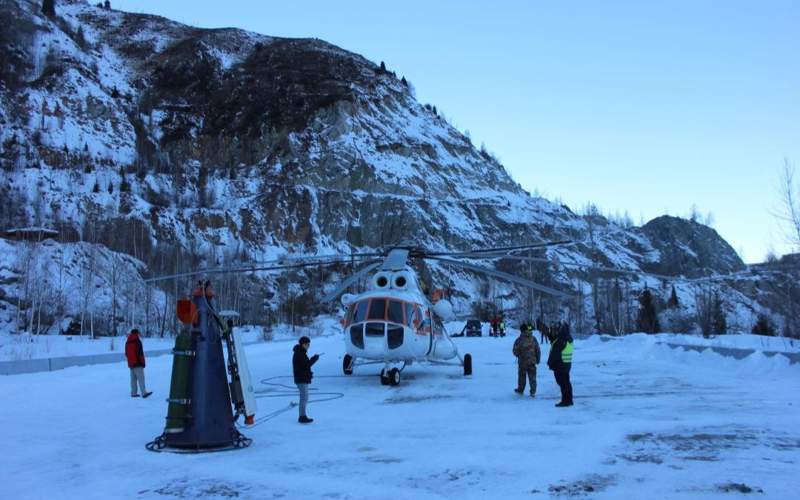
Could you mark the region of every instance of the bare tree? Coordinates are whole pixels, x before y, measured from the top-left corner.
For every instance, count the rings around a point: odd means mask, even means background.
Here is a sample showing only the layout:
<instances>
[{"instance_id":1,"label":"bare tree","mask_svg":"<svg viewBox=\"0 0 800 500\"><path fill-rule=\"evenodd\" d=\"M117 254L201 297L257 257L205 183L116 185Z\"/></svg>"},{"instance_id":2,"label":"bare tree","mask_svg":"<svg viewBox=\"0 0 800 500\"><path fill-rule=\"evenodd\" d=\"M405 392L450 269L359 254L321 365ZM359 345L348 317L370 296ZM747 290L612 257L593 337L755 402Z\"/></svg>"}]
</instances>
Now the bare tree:
<instances>
[{"instance_id":1,"label":"bare tree","mask_svg":"<svg viewBox=\"0 0 800 500\"><path fill-rule=\"evenodd\" d=\"M106 271L106 275L111 291L111 315L109 327L109 333L113 336L117 336L117 298L119 289L122 267L121 260L115 252L110 252L110 260Z\"/></svg>"},{"instance_id":2,"label":"bare tree","mask_svg":"<svg viewBox=\"0 0 800 500\"><path fill-rule=\"evenodd\" d=\"M785 159L782 173L780 181L781 203L781 208L778 216L784 223L786 227L787 237L791 245L800 250L800 182L795 182L795 166L787 159Z\"/></svg>"}]
</instances>

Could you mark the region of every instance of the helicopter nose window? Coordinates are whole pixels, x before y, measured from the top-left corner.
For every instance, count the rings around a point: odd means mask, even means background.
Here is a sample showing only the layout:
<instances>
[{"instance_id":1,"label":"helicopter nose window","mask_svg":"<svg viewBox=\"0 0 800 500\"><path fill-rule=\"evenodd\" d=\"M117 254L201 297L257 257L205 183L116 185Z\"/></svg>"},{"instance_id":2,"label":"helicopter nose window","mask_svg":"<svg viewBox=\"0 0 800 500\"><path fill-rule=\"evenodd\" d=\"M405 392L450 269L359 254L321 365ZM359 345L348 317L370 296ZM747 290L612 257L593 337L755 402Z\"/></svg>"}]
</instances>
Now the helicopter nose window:
<instances>
[{"instance_id":1,"label":"helicopter nose window","mask_svg":"<svg viewBox=\"0 0 800 500\"><path fill-rule=\"evenodd\" d=\"M388 310L388 321L394 323L403 324L403 303L395 300L390 300Z\"/></svg>"},{"instance_id":2,"label":"helicopter nose window","mask_svg":"<svg viewBox=\"0 0 800 500\"><path fill-rule=\"evenodd\" d=\"M372 299L370 302L369 311L367 319L373 320L384 320L386 315L386 299Z\"/></svg>"},{"instance_id":3,"label":"helicopter nose window","mask_svg":"<svg viewBox=\"0 0 800 500\"><path fill-rule=\"evenodd\" d=\"M364 349L363 329L363 325L358 325L350 327L350 332L351 342L355 347Z\"/></svg>"},{"instance_id":4,"label":"helicopter nose window","mask_svg":"<svg viewBox=\"0 0 800 500\"><path fill-rule=\"evenodd\" d=\"M365 323L365 335L372 337L382 337L384 334L384 323Z\"/></svg>"},{"instance_id":5,"label":"helicopter nose window","mask_svg":"<svg viewBox=\"0 0 800 500\"><path fill-rule=\"evenodd\" d=\"M387 325L387 337L388 347L391 349L395 349L399 347L403 344L403 334L404 328L400 326L392 325Z\"/></svg>"},{"instance_id":6,"label":"helicopter nose window","mask_svg":"<svg viewBox=\"0 0 800 500\"><path fill-rule=\"evenodd\" d=\"M387 286L388 282L388 281L387 277L383 276L379 276L376 281L377 286L383 288Z\"/></svg>"},{"instance_id":7,"label":"helicopter nose window","mask_svg":"<svg viewBox=\"0 0 800 500\"><path fill-rule=\"evenodd\" d=\"M398 276L395 280L395 286L399 288L401 288L405 287L407 282L405 277L403 276Z\"/></svg>"}]
</instances>

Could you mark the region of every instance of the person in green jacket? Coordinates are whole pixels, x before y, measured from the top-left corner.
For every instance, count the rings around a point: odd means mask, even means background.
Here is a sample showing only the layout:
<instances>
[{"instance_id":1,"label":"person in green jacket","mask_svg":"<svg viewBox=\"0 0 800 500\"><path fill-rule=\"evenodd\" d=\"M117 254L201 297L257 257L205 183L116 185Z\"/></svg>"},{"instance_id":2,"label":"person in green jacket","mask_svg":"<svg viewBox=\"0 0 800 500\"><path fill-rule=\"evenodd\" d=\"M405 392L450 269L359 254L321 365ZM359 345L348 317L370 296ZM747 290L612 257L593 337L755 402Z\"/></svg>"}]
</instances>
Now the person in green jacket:
<instances>
[{"instance_id":1,"label":"person in green jacket","mask_svg":"<svg viewBox=\"0 0 800 500\"><path fill-rule=\"evenodd\" d=\"M520 335L515 341L512 351L518 362L518 383L515 392L519 394L523 394L525 390L526 376L530 385L530 396L535 397L537 385L536 380L536 366L540 361L541 354L540 347L536 339L532 334L533 328L530 324L523 323L520 327Z\"/></svg>"},{"instance_id":2,"label":"person in green jacket","mask_svg":"<svg viewBox=\"0 0 800 500\"><path fill-rule=\"evenodd\" d=\"M568 328L562 328L552 345L548 359L548 366L554 373L555 379L561 390L561 401L554 406L559 407L567 407L573 405L573 400L572 385L570 379L570 373L572 361L573 347L573 339L570 334Z\"/></svg>"}]
</instances>

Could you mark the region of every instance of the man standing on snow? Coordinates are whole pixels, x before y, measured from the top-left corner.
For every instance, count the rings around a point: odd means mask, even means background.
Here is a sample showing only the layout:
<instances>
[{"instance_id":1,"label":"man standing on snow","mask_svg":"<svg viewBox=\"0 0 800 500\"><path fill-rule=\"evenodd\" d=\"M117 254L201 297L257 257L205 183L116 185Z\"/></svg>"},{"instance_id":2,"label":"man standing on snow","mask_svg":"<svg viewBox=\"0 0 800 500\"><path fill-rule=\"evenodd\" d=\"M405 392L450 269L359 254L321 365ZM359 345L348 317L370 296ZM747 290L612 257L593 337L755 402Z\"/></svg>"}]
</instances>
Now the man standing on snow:
<instances>
[{"instance_id":1,"label":"man standing on snow","mask_svg":"<svg viewBox=\"0 0 800 500\"><path fill-rule=\"evenodd\" d=\"M552 344L548 360L548 366L554 373L555 379L561 390L561 401L554 406L558 407L565 407L573 405L573 400L572 387L570 379L570 373L572 361L573 347L573 340L567 328L560 328L558 336Z\"/></svg>"},{"instance_id":2,"label":"man standing on snow","mask_svg":"<svg viewBox=\"0 0 800 500\"><path fill-rule=\"evenodd\" d=\"M540 332L541 338L541 343L543 344L549 341L549 336L547 332L547 326L543 319L541 315L536 322L536 329Z\"/></svg>"},{"instance_id":3,"label":"man standing on snow","mask_svg":"<svg viewBox=\"0 0 800 500\"><path fill-rule=\"evenodd\" d=\"M515 390L519 394L523 394L525 389L526 381L526 375L530 384L530 396L535 397L536 390L537 386L536 381L536 366L540 361L541 355L540 346L536 339L532 334L532 326L524 323L520 327L520 335L515 341L512 352L518 358L518 384Z\"/></svg>"},{"instance_id":4,"label":"man standing on snow","mask_svg":"<svg viewBox=\"0 0 800 500\"><path fill-rule=\"evenodd\" d=\"M309 359L307 352L310 346L310 339L304 336L299 339L299 343L293 347L293 367L294 381L298 388L299 392L299 415L298 422L304 424L313 422L313 419L307 417L306 412L306 408L308 400L308 386L311 382L313 375L311 368L315 362L319 359L319 355L316 354Z\"/></svg>"},{"instance_id":5,"label":"man standing on snow","mask_svg":"<svg viewBox=\"0 0 800 500\"><path fill-rule=\"evenodd\" d=\"M142 397L146 398L152 394L152 392L147 392L145 386L144 370L145 366L145 359L142 342L139 337L139 330L133 328L127 338L125 346L125 353L130 371L131 397L139 397L137 390L137 384Z\"/></svg>"}]
</instances>

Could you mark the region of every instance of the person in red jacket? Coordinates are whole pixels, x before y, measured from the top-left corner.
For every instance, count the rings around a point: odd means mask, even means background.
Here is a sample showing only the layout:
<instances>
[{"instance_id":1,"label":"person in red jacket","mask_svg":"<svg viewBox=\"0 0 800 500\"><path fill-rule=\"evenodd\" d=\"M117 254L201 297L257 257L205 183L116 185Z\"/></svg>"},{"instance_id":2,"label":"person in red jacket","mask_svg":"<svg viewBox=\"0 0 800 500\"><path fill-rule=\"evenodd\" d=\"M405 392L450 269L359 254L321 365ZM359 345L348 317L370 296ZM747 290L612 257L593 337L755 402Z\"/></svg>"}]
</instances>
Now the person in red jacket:
<instances>
[{"instance_id":1,"label":"person in red jacket","mask_svg":"<svg viewBox=\"0 0 800 500\"><path fill-rule=\"evenodd\" d=\"M137 383L142 397L146 398L153 393L146 391L144 374L145 360L142 343L139 337L139 330L133 328L127 338L125 346L125 353L130 371L131 397L139 397L137 390Z\"/></svg>"}]
</instances>

